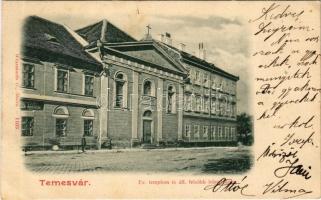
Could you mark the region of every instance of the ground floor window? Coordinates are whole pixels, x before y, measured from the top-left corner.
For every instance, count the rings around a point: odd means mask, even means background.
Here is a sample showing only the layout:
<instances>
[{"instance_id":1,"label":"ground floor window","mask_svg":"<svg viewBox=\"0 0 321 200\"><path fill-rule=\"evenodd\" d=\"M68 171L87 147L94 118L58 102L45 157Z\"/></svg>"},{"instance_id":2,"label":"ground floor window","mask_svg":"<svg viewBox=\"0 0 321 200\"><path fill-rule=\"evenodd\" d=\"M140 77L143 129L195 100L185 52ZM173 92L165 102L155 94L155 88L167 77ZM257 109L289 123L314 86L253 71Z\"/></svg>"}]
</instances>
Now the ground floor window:
<instances>
[{"instance_id":1,"label":"ground floor window","mask_svg":"<svg viewBox=\"0 0 321 200\"><path fill-rule=\"evenodd\" d=\"M222 127L220 125L218 128L218 135L219 139L222 139L223 135Z\"/></svg>"},{"instance_id":2,"label":"ground floor window","mask_svg":"<svg viewBox=\"0 0 321 200\"><path fill-rule=\"evenodd\" d=\"M190 137L191 130L191 126L188 124L186 124L185 127L185 137Z\"/></svg>"},{"instance_id":3,"label":"ground floor window","mask_svg":"<svg viewBox=\"0 0 321 200\"><path fill-rule=\"evenodd\" d=\"M225 138L228 140L230 140L230 136L229 127L225 127Z\"/></svg>"},{"instance_id":4,"label":"ground floor window","mask_svg":"<svg viewBox=\"0 0 321 200\"><path fill-rule=\"evenodd\" d=\"M211 126L211 130L209 138L211 140L213 140L216 133L216 126Z\"/></svg>"},{"instance_id":5,"label":"ground floor window","mask_svg":"<svg viewBox=\"0 0 321 200\"><path fill-rule=\"evenodd\" d=\"M203 126L203 136L204 138L208 138L208 126Z\"/></svg>"},{"instance_id":6,"label":"ground floor window","mask_svg":"<svg viewBox=\"0 0 321 200\"><path fill-rule=\"evenodd\" d=\"M199 125L194 125L194 138L199 138L199 134L200 130L198 129L200 129Z\"/></svg>"},{"instance_id":7,"label":"ground floor window","mask_svg":"<svg viewBox=\"0 0 321 200\"><path fill-rule=\"evenodd\" d=\"M58 118L57 120L56 118L56 136L61 137L62 137L66 136L67 124L67 119Z\"/></svg>"},{"instance_id":8,"label":"ground floor window","mask_svg":"<svg viewBox=\"0 0 321 200\"><path fill-rule=\"evenodd\" d=\"M84 136L92 136L93 134L93 120L84 120Z\"/></svg>"},{"instance_id":9,"label":"ground floor window","mask_svg":"<svg viewBox=\"0 0 321 200\"><path fill-rule=\"evenodd\" d=\"M21 128L22 132L22 136L33 136L34 119L33 117L22 117L22 126Z\"/></svg>"},{"instance_id":10,"label":"ground floor window","mask_svg":"<svg viewBox=\"0 0 321 200\"><path fill-rule=\"evenodd\" d=\"M235 128L233 126L231 129L231 134L233 139L235 139L236 135Z\"/></svg>"}]
</instances>

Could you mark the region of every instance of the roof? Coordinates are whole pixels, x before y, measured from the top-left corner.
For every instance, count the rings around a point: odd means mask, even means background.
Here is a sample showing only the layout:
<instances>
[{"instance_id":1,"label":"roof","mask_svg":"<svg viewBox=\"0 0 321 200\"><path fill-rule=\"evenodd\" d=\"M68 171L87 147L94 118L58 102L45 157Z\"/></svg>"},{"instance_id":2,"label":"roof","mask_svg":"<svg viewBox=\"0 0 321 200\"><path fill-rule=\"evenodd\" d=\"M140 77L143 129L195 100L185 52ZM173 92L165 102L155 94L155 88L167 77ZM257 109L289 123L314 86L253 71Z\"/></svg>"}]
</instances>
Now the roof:
<instances>
[{"instance_id":1,"label":"roof","mask_svg":"<svg viewBox=\"0 0 321 200\"><path fill-rule=\"evenodd\" d=\"M234 80L239 80L239 77L227 72L211 63L208 62L184 51L178 49L172 46L162 42L158 42L158 43L160 46L161 47L170 54L173 55L175 55L176 54L172 52L173 50L181 55L179 59L177 56L172 56L176 58L176 60L180 60L187 63L195 66L196 65L199 67L209 70L213 71L228 78L230 78Z\"/></svg>"},{"instance_id":2,"label":"roof","mask_svg":"<svg viewBox=\"0 0 321 200\"><path fill-rule=\"evenodd\" d=\"M24 53L28 48L36 49L41 52L45 51L53 53L62 57L70 57L78 61L85 62L91 65L101 66L101 63L96 60L85 51L83 47L68 31L64 26L36 16L30 16L26 18L23 28L23 49Z\"/></svg>"},{"instance_id":3,"label":"roof","mask_svg":"<svg viewBox=\"0 0 321 200\"><path fill-rule=\"evenodd\" d=\"M99 40L103 42L115 43L116 42L133 42L138 41L131 36L105 19L103 20L75 31L89 43L93 43Z\"/></svg>"}]
</instances>

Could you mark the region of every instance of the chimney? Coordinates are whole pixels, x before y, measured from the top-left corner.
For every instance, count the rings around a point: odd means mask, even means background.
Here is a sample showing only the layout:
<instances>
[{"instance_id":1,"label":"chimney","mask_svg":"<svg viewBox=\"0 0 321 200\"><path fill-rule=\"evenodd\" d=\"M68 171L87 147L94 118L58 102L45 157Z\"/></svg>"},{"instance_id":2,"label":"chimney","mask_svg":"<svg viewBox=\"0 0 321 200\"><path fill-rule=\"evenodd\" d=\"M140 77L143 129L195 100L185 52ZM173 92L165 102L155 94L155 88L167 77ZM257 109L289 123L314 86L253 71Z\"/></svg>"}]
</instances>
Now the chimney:
<instances>
[{"instance_id":1,"label":"chimney","mask_svg":"<svg viewBox=\"0 0 321 200\"><path fill-rule=\"evenodd\" d=\"M202 42L200 43L199 44L199 58L205 60L206 60L206 50L204 48L204 43Z\"/></svg>"},{"instance_id":2,"label":"chimney","mask_svg":"<svg viewBox=\"0 0 321 200\"><path fill-rule=\"evenodd\" d=\"M160 34L161 38L160 40L162 41L160 42L164 42L165 44L165 38L164 34Z\"/></svg>"},{"instance_id":3,"label":"chimney","mask_svg":"<svg viewBox=\"0 0 321 200\"><path fill-rule=\"evenodd\" d=\"M173 45L172 44L171 34L167 32L165 34L165 43L169 45Z\"/></svg>"},{"instance_id":4,"label":"chimney","mask_svg":"<svg viewBox=\"0 0 321 200\"><path fill-rule=\"evenodd\" d=\"M186 51L185 50L186 45L184 43L180 43L179 45L179 49L182 51Z\"/></svg>"}]
</instances>

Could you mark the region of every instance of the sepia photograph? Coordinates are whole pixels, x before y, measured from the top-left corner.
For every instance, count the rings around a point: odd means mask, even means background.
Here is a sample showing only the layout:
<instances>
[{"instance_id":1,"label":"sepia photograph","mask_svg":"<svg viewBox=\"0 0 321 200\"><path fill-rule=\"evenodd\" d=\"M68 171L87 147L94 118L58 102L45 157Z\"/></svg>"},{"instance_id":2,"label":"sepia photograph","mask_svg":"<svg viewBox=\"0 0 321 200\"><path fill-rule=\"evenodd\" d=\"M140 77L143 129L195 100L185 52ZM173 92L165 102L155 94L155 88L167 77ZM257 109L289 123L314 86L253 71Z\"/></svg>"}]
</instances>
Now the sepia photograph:
<instances>
[{"instance_id":1,"label":"sepia photograph","mask_svg":"<svg viewBox=\"0 0 321 200\"><path fill-rule=\"evenodd\" d=\"M320 1L93 1L4 1L2 7L2 38L1 89L0 198L14 200L45 199L268 199L320 198L321 163L320 132L321 84Z\"/></svg>"},{"instance_id":2,"label":"sepia photograph","mask_svg":"<svg viewBox=\"0 0 321 200\"><path fill-rule=\"evenodd\" d=\"M21 53L22 66L21 99L21 129L22 149L25 153L26 167L35 172L135 171L152 172L223 173L240 173L248 171L252 164L251 146L253 142L253 125L248 96L249 89L248 74L246 69L248 56L248 38L242 17L210 15L203 16L179 15L171 17L164 13L147 16L151 19L134 27L126 27L126 20L113 20L116 16L105 14L97 15L97 19L69 15L47 16L28 16L24 21L21 34L22 38ZM134 10L136 19L141 14L138 7Z\"/></svg>"}]
</instances>

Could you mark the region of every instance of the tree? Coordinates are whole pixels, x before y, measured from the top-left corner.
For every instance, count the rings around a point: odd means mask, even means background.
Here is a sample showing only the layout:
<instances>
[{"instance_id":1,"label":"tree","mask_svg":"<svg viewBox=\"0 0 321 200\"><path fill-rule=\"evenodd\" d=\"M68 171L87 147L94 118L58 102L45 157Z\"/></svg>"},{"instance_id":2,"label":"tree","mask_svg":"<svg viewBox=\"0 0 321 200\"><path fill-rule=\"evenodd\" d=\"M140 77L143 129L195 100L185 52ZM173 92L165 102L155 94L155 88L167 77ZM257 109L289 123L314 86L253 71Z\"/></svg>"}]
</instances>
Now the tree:
<instances>
[{"instance_id":1,"label":"tree","mask_svg":"<svg viewBox=\"0 0 321 200\"><path fill-rule=\"evenodd\" d=\"M245 145L252 145L253 143L253 120L252 116L249 115L245 113L241 113L240 115L237 115L237 126L238 140L244 144Z\"/></svg>"}]
</instances>

